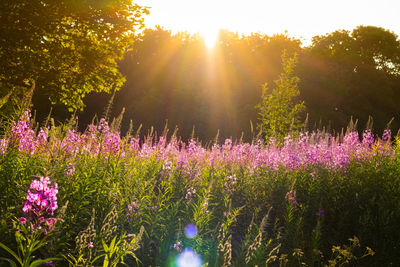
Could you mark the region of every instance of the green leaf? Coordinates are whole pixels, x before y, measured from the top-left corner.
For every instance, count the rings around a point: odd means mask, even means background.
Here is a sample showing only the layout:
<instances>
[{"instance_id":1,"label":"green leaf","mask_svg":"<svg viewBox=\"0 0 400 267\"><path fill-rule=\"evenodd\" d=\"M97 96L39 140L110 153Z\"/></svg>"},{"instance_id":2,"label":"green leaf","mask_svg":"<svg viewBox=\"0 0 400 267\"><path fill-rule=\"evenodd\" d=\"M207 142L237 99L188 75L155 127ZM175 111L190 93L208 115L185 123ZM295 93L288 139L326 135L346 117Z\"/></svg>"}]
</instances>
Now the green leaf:
<instances>
[{"instance_id":1,"label":"green leaf","mask_svg":"<svg viewBox=\"0 0 400 267\"><path fill-rule=\"evenodd\" d=\"M101 258L106 256L106 254L102 254L97 256L91 261L91 264L95 264L93 263L95 262Z\"/></svg>"},{"instance_id":2,"label":"green leaf","mask_svg":"<svg viewBox=\"0 0 400 267\"><path fill-rule=\"evenodd\" d=\"M108 267L109 263L109 258L107 256L106 254L106 256L103 263L103 267Z\"/></svg>"},{"instance_id":3,"label":"green leaf","mask_svg":"<svg viewBox=\"0 0 400 267\"><path fill-rule=\"evenodd\" d=\"M31 252L33 252L40 248L46 244L46 242L40 241L36 241L32 244L32 248Z\"/></svg>"},{"instance_id":4,"label":"green leaf","mask_svg":"<svg viewBox=\"0 0 400 267\"><path fill-rule=\"evenodd\" d=\"M0 247L1 247L9 253L22 265L22 260L16 255L14 251L13 251L5 245L4 244L0 242Z\"/></svg>"},{"instance_id":5,"label":"green leaf","mask_svg":"<svg viewBox=\"0 0 400 267\"><path fill-rule=\"evenodd\" d=\"M6 104L9 98L13 92L13 90L11 90L7 95L1 98L0 99L0 108Z\"/></svg>"},{"instance_id":6,"label":"green leaf","mask_svg":"<svg viewBox=\"0 0 400 267\"><path fill-rule=\"evenodd\" d=\"M9 262L11 267L17 267L16 263L10 259L6 258L0 257L0 261L5 261Z\"/></svg>"},{"instance_id":7,"label":"green leaf","mask_svg":"<svg viewBox=\"0 0 400 267\"><path fill-rule=\"evenodd\" d=\"M103 239L102 242L102 243L104 251L107 252L109 251L109 247L107 245L104 241Z\"/></svg>"},{"instance_id":8,"label":"green leaf","mask_svg":"<svg viewBox=\"0 0 400 267\"><path fill-rule=\"evenodd\" d=\"M113 251L115 250L115 244L117 236L115 236L112 241L110 245L110 250Z\"/></svg>"}]
</instances>

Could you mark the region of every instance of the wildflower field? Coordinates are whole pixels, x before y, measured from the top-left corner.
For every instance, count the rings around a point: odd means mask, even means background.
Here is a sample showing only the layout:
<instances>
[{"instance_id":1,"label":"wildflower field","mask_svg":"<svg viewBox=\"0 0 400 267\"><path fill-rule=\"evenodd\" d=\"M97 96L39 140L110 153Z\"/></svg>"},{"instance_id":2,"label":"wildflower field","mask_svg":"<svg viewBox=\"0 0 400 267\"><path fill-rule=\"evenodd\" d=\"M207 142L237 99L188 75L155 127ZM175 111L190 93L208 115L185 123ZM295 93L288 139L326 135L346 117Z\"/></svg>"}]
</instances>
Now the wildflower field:
<instances>
[{"instance_id":1,"label":"wildflower field","mask_svg":"<svg viewBox=\"0 0 400 267\"><path fill-rule=\"evenodd\" d=\"M400 266L400 143L387 129L380 138L369 130L360 137L356 131L347 131L346 135L332 136L325 132L302 133L295 137L287 136L282 145L272 139L266 146L260 139L250 143L228 140L203 145L195 139L185 143L174 135L149 136L141 139L136 135L123 136L103 119L79 133L74 119L62 126L54 126L50 120L41 127L32 121L28 111L18 121L11 123L0 138L0 266L118 266L124 263L128 266L393 266Z\"/></svg>"}]
</instances>

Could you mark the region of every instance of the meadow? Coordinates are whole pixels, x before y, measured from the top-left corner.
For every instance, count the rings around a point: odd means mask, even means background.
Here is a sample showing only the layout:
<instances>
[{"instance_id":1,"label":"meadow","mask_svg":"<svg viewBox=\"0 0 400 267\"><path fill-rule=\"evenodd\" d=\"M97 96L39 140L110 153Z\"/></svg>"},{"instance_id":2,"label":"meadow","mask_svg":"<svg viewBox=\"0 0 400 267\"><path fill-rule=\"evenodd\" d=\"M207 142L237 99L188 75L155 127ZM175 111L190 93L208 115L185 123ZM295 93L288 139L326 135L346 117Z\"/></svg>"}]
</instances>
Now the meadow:
<instances>
[{"instance_id":1,"label":"meadow","mask_svg":"<svg viewBox=\"0 0 400 267\"><path fill-rule=\"evenodd\" d=\"M350 128L345 134L334 136L322 131L301 133L286 137L282 144L272 139L267 143L257 137L250 143L226 139L204 144L195 139L184 142L175 134L151 134L144 138L137 134L120 135L118 120L109 125L105 119L89 125L84 132L79 133L75 118L57 127L50 118L40 125L33 121L29 112L25 112L18 121L2 126L6 129L0 139L0 264L15 266L120 266L124 263L130 266L399 266L400 214L400 141L386 129L381 137L366 129L362 135Z\"/></svg>"}]
</instances>

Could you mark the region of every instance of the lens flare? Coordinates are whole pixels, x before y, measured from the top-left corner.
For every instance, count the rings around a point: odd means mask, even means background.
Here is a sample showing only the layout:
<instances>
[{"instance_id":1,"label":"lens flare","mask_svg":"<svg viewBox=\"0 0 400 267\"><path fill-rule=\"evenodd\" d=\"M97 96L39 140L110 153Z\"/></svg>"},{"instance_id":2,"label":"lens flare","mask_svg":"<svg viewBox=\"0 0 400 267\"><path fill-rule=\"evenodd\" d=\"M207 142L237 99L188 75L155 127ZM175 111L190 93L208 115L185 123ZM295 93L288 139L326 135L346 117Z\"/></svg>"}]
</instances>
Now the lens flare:
<instances>
[{"instance_id":1,"label":"lens flare","mask_svg":"<svg viewBox=\"0 0 400 267\"><path fill-rule=\"evenodd\" d=\"M190 248L186 248L178 257L176 262L178 267L199 267L202 265L202 261L199 255L198 255Z\"/></svg>"},{"instance_id":2,"label":"lens flare","mask_svg":"<svg viewBox=\"0 0 400 267\"><path fill-rule=\"evenodd\" d=\"M190 224L185 227L185 233L186 237L190 238L194 238L197 234L197 229L195 225L191 224Z\"/></svg>"}]
</instances>

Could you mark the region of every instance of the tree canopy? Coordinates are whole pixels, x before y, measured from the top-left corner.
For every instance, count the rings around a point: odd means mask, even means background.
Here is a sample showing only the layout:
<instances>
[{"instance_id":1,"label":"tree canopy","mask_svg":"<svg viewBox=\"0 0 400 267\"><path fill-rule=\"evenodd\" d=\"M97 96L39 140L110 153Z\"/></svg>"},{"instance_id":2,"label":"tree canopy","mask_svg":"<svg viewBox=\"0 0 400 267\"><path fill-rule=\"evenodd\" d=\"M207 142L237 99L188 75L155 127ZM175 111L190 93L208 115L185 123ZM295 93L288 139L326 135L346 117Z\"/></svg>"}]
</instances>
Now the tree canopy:
<instances>
[{"instance_id":1,"label":"tree canopy","mask_svg":"<svg viewBox=\"0 0 400 267\"><path fill-rule=\"evenodd\" d=\"M135 128L142 124L144 130L154 126L160 133L168 120L169 129L178 126L180 137L190 138L194 126L196 136L208 140L213 139L219 130L221 137L241 138L243 131L246 141L258 133L250 130L259 118L255 107L261 100L264 83L273 85L283 71L281 58L282 50L299 55L293 75L299 77L298 87L300 94L296 99L304 100L309 116L309 130L323 125L338 131L347 125L351 117L358 120L361 129L367 121L369 116L373 116L375 132L382 131L393 116L393 128L397 130L400 126L400 78L399 53L400 41L395 34L385 29L371 26L360 26L352 31L339 30L328 34L315 37L311 45L303 47L300 41L284 34L270 36L258 33L244 35L220 30L218 41L212 51L206 47L201 36L184 33L173 33L160 27L140 31L129 40L130 50L120 48L118 56L124 55L120 62L110 55L111 64L102 63L107 57L97 57L96 47L111 49L112 45L97 43L86 51L84 45L71 51L63 61L62 48L54 47L60 54L60 58L54 58L43 52L38 53L51 63L50 67L32 67L35 72L22 72L30 66L11 66L8 74L7 64L3 61L1 75L9 77L17 69L22 70L14 81L26 91L30 89L31 84L24 86L22 80L36 78L36 90L34 97L34 105L39 119L47 116L50 107L41 99L51 96L60 102L56 97L66 94L63 98L78 106L77 97L70 99L68 94L74 96L75 89L80 84L92 85L93 91L82 99L87 106L84 113L79 114L81 126L91 121L95 113L101 115L111 96L107 92L126 77L126 82L115 95L111 116L116 116L125 108L121 131L127 130L132 119ZM58 62L69 62L77 63L79 72L64 66L57 73ZM13 85L10 80L2 79L2 96L6 96ZM60 89L58 79L66 75L71 91L64 82L65 92ZM143 8L137 8L136 28L140 26ZM92 56L74 58L74 54L89 51ZM100 70L111 70L105 66L112 66L110 75L101 76ZM60 121L67 114L54 114ZM20 54L33 54L23 50L18 50ZM28 57L32 62L39 59ZM39 77L30 74L41 73ZM95 93L103 88L103 93Z\"/></svg>"},{"instance_id":2,"label":"tree canopy","mask_svg":"<svg viewBox=\"0 0 400 267\"><path fill-rule=\"evenodd\" d=\"M371 115L374 120L374 129L378 132L384 129L388 121L395 117L392 125L396 130L400 125L400 108L397 104L400 100L400 78L397 58L396 50L400 43L396 35L385 29L369 26L361 26L352 31L338 31L320 36L316 36L309 47L301 47L301 42L286 35L269 36L262 34L253 34L246 36L222 30L215 48L210 52L205 46L201 37L184 33L174 34L163 28L147 29L135 37L133 49L127 53L119 65L121 72L127 77L127 82L120 91L116 93L113 110L114 115L118 115L124 106L126 108L122 128L127 129L131 118L137 128L142 123L145 130L152 126L160 132L168 120L168 127L173 128L178 125L180 137L189 138L195 125L195 135L210 141L219 132L221 137L241 138L243 131L245 139L250 140L257 132L251 133L251 125L257 123L259 115L255 106L260 103L264 84L274 85L283 71L281 57L282 52L285 48L288 54L297 53L298 61L292 75L299 77L298 88L300 95L295 100L304 100L309 119L309 130L328 125L333 130L339 131L349 123L351 117L358 120L361 130ZM85 101L88 105L82 123L89 122L95 113L100 114L111 96L91 94ZM380 55L386 60L380 63L367 58ZM371 47L366 41L376 43L374 52L364 52ZM390 69L382 68L387 63ZM266 96L270 94L273 90L268 90Z\"/></svg>"},{"instance_id":3,"label":"tree canopy","mask_svg":"<svg viewBox=\"0 0 400 267\"><path fill-rule=\"evenodd\" d=\"M321 36L314 37L312 45L304 50L299 60L298 73L300 79L301 97L305 100L311 118L323 120L326 125L330 122L334 129L345 126L351 116L365 123L371 115L374 119L374 123L378 130L382 130L391 118L395 118L394 125L399 128L400 109L398 105L400 98L400 42L397 35L382 28L370 26L360 26L351 31L337 31Z\"/></svg>"},{"instance_id":4,"label":"tree canopy","mask_svg":"<svg viewBox=\"0 0 400 267\"><path fill-rule=\"evenodd\" d=\"M123 56L127 48L132 45L134 32L143 26L143 15L148 13L147 8L134 4L129 0L35 0L25 1L3 0L0 4L0 83L1 95L7 95L12 89L14 98L28 90L34 80L38 93L50 99L52 103L60 103L66 105L71 110L84 108L84 104L82 100L86 94L93 91L98 92L108 92L113 89L119 89L123 84L125 79L118 70L118 62Z\"/></svg>"}]
</instances>

